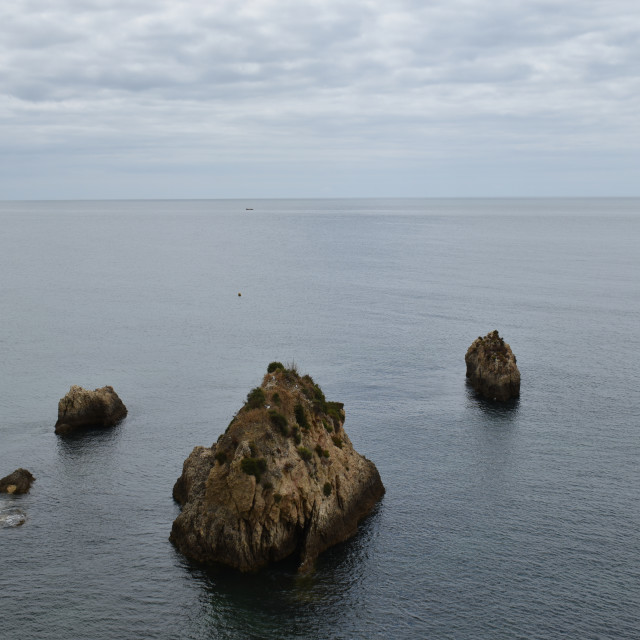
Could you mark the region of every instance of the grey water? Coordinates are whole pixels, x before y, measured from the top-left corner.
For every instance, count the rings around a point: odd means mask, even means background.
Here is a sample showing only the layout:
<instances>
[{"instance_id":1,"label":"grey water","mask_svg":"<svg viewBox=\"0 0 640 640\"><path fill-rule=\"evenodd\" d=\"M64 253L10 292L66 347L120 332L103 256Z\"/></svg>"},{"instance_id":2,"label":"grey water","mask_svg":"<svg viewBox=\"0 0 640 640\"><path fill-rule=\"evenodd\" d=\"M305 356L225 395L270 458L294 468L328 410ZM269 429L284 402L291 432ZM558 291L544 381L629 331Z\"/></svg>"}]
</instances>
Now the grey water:
<instances>
[{"instance_id":1,"label":"grey water","mask_svg":"<svg viewBox=\"0 0 640 640\"><path fill-rule=\"evenodd\" d=\"M640 200L327 200L0 202L0 296L2 391L0 398L0 477L25 466L37 477L28 496L0 496L2 522L23 525L0 527L0 637L7 640L30 638L284 639L303 638L640 638ZM375 462L388 492L355 538L323 554L313 575L299 577L293 560L251 576L189 564L167 541L177 510L170 491L191 448L213 443L273 360L294 363L321 385L328 399L345 402L347 430L357 450ZM482 401L466 385L464 355L473 339L497 328L516 353L522 377L521 399L502 406ZM129 417L114 429L65 438L54 436L57 403L73 383L89 388L112 384L129 409Z\"/></svg>"}]
</instances>

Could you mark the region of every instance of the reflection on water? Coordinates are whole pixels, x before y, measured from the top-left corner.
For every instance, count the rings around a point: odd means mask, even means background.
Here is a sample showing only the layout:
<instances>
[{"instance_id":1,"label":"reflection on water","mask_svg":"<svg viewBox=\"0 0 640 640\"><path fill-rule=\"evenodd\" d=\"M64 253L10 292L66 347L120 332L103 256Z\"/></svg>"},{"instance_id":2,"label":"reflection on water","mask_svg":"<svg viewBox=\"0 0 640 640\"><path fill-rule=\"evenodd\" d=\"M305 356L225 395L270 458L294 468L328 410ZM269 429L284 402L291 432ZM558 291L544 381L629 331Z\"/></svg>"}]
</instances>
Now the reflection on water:
<instances>
[{"instance_id":1,"label":"reflection on water","mask_svg":"<svg viewBox=\"0 0 640 640\"><path fill-rule=\"evenodd\" d=\"M511 399L505 402L492 401L485 398L476 392L467 379L466 386L466 403L467 407L475 407L479 409L494 421L498 421L511 422L517 418L520 402L520 398Z\"/></svg>"},{"instance_id":2,"label":"reflection on water","mask_svg":"<svg viewBox=\"0 0 640 640\"><path fill-rule=\"evenodd\" d=\"M114 426L105 428L103 427L86 427L77 429L67 434L62 434L58 436L58 442L65 446L70 450L83 449L86 443L97 442L111 442L117 439L126 420L123 420Z\"/></svg>"},{"instance_id":3,"label":"reflection on water","mask_svg":"<svg viewBox=\"0 0 640 640\"><path fill-rule=\"evenodd\" d=\"M118 442L121 436L123 426L122 422L115 426L108 428L88 428L80 429L69 434L56 436L56 445L59 456L64 460L79 460L85 458L101 458L108 453Z\"/></svg>"},{"instance_id":4,"label":"reflection on water","mask_svg":"<svg viewBox=\"0 0 640 640\"><path fill-rule=\"evenodd\" d=\"M513 468L517 461L518 447L522 446L518 429L520 422L520 399L514 399L504 402L500 402L488 400L476 393L467 382L465 416L469 427L466 433L469 442L464 449L468 457L466 462L467 468L464 473L470 473L469 482L474 487L468 491L479 494L477 500L485 500L486 495L490 495L495 501L507 491L506 484L513 481L514 475L518 472Z\"/></svg>"}]
</instances>

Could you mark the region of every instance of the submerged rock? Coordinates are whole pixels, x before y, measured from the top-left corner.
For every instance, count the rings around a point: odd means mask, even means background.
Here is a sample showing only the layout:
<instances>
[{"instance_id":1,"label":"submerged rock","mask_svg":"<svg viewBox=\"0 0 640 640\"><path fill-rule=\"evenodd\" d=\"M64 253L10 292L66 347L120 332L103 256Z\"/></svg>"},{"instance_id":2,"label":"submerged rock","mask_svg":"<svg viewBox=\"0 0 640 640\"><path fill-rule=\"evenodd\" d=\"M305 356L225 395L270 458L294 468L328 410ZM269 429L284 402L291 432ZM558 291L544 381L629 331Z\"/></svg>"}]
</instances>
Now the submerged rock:
<instances>
[{"instance_id":1,"label":"submerged rock","mask_svg":"<svg viewBox=\"0 0 640 640\"><path fill-rule=\"evenodd\" d=\"M58 410L58 419L55 426L55 433L64 434L78 429L92 427L112 427L127 416L127 409L111 386L106 386L93 391L87 390L74 384L66 395L59 401Z\"/></svg>"},{"instance_id":2,"label":"submerged rock","mask_svg":"<svg viewBox=\"0 0 640 640\"><path fill-rule=\"evenodd\" d=\"M516 358L509 345L499 335L495 329L484 337L478 337L471 345L466 353L465 360L467 368L466 375L475 390L488 399L503 401L519 397L520 389L520 374L516 362Z\"/></svg>"},{"instance_id":3,"label":"submerged rock","mask_svg":"<svg viewBox=\"0 0 640 640\"><path fill-rule=\"evenodd\" d=\"M20 510L16 509L9 509L5 510L0 510L0 528L7 528L20 526L26 522L26 517L25 513Z\"/></svg>"},{"instance_id":4,"label":"submerged rock","mask_svg":"<svg viewBox=\"0 0 640 640\"><path fill-rule=\"evenodd\" d=\"M0 493L17 494L23 494L28 493L35 478L27 469L20 468L0 480Z\"/></svg>"},{"instance_id":5,"label":"submerged rock","mask_svg":"<svg viewBox=\"0 0 640 640\"><path fill-rule=\"evenodd\" d=\"M343 427L345 416L342 403L327 402L322 392L309 376L300 377L295 370L286 369L278 363L272 363L261 385L248 394L247 401L212 448L197 446L185 461L182 474L174 486L173 495L183 508L173 524L170 540L187 556L199 562L225 564L243 571L252 571L296 553L300 555L302 569L308 569L323 550L354 535L359 521L369 513L385 491L375 464L355 451Z\"/></svg>"}]
</instances>

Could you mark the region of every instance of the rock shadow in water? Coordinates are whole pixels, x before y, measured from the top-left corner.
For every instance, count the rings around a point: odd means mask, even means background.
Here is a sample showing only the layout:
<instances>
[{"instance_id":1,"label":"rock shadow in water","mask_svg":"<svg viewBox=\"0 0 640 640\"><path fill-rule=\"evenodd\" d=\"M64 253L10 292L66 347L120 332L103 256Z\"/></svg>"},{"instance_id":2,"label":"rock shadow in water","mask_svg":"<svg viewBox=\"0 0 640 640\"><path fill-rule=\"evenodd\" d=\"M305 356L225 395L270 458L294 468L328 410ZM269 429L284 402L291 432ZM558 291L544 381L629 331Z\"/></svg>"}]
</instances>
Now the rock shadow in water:
<instances>
[{"instance_id":1,"label":"rock shadow in water","mask_svg":"<svg viewBox=\"0 0 640 640\"><path fill-rule=\"evenodd\" d=\"M114 426L107 429L99 427L93 427L85 428L79 431L60 435L56 438L56 444L58 452L62 457L74 459L85 457L92 457L106 453L113 448L120 438L121 434L122 422Z\"/></svg>"},{"instance_id":2,"label":"rock shadow in water","mask_svg":"<svg viewBox=\"0 0 640 640\"><path fill-rule=\"evenodd\" d=\"M318 557L314 571L302 574L298 571L299 558L292 556L253 573L242 573L223 565L201 565L185 558L176 550L175 557L190 574L189 579L198 582L201 587L201 615L197 622L197 633L204 635L210 633L259 639L269 637L283 637L282 626L284 620L286 628L304 630L308 637L324 637L320 629L337 628L345 607L351 607L358 597L357 592L370 561L371 546L379 531L384 499L363 519L355 536L330 548Z\"/></svg>"},{"instance_id":3,"label":"rock shadow in water","mask_svg":"<svg viewBox=\"0 0 640 640\"><path fill-rule=\"evenodd\" d=\"M478 407L482 413L496 420L502 420L511 422L518 413L520 402L520 398L515 398L505 401L498 401L488 400L475 390L468 380L466 386L467 402L468 406Z\"/></svg>"}]
</instances>

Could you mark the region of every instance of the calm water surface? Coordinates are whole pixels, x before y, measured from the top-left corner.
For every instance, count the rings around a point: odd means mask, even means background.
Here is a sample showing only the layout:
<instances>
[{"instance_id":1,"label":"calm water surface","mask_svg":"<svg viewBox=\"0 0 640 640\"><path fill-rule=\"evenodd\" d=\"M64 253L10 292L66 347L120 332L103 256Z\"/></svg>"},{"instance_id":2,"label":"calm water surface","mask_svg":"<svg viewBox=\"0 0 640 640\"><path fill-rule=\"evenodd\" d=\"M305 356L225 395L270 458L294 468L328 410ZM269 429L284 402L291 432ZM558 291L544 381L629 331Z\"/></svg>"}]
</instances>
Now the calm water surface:
<instances>
[{"instance_id":1,"label":"calm water surface","mask_svg":"<svg viewBox=\"0 0 640 640\"><path fill-rule=\"evenodd\" d=\"M411 200L269 201L81 202L0 203L0 292L3 392L0 401L0 476L25 466L38 478L29 496L0 496L0 516L20 512L27 516L24 526L0 528L0 638L53 638L238 638L636 638L640 636L640 200ZM388 491L356 538L322 555L315 574L301 579L290 562L253 576L192 566L167 541L177 510L170 489L193 446L213 443L274 359L295 363L321 385L329 399L345 402L346 428L357 449L376 463ZM517 355L522 377L521 400L500 407L477 399L465 384L464 353L474 338L497 327ZM64 439L53 435L58 401L73 383L92 388L111 383L129 408L129 417L115 429Z\"/></svg>"}]
</instances>

